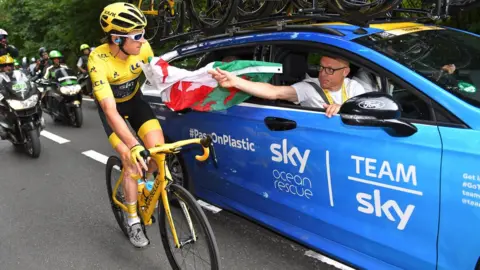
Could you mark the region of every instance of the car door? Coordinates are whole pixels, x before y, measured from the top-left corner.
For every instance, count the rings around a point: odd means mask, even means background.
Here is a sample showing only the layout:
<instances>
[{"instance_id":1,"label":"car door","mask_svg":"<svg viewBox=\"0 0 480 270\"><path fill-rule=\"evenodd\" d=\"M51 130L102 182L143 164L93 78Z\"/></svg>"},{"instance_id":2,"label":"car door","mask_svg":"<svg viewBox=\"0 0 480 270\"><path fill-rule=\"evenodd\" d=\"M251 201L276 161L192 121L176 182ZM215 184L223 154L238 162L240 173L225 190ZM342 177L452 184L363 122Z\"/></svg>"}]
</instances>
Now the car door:
<instances>
[{"instance_id":1,"label":"car door","mask_svg":"<svg viewBox=\"0 0 480 270\"><path fill-rule=\"evenodd\" d=\"M154 105L158 117L165 122L162 126L167 137L174 141L178 140L196 138L203 138L208 135L212 137L215 152L219 165L215 167L211 159L206 162L197 162L194 157L202 152L200 148L190 150L185 152L184 157L193 186L191 188L199 197L218 206L236 209L235 205L240 205L247 201L254 201L257 187L255 183L248 185L249 179L253 178L261 165L257 157L260 147L257 132L259 121L252 108L245 106L235 106L227 110L207 112L186 111L180 112L174 112L160 104ZM176 58L168 63L174 66L191 70L198 69L199 60L203 58L197 54ZM241 50L237 49L234 54L238 56L244 50L250 58L257 44L252 44L249 49L245 44Z\"/></svg>"},{"instance_id":2,"label":"car door","mask_svg":"<svg viewBox=\"0 0 480 270\"><path fill-rule=\"evenodd\" d=\"M338 256L362 262L362 267L379 267L373 261L407 269L434 269L436 262L436 248L439 214L440 167L442 146L438 128L430 119L430 105L428 99L421 99L413 88L402 81L391 80L393 96L407 108L414 101L423 112L418 117L426 119L411 119L418 130L414 135L407 137L395 137L378 127L356 127L344 125L338 115L328 119L324 113L299 107L263 107L255 113L266 123L259 125L258 136L261 140L262 151L257 152L265 162L266 169L259 171L259 175L250 181L261 185L268 200L258 206L259 211L279 219L302 230L303 234L297 235L300 239L312 239L316 236L321 236L312 244L328 252L339 251ZM296 129L272 131L267 119L279 119L284 122L296 122ZM413 108L410 117L416 117Z\"/></svg>"}]
</instances>

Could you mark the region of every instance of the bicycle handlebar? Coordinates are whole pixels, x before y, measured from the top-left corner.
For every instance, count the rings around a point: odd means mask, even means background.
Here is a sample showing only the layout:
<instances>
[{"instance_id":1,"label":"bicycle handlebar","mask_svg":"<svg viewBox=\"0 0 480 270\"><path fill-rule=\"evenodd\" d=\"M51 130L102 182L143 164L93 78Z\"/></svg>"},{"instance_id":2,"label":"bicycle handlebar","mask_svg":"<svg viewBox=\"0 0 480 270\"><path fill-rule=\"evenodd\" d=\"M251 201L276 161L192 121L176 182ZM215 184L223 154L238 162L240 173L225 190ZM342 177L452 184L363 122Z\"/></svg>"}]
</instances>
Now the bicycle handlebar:
<instances>
[{"instance_id":1,"label":"bicycle handlebar","mask_svg":"<svg viewBox=\"0 0 480 270\"><path fill-rule=\"evenodd\" d=\"M149 156L154 155L158 153L172 153L183 146L191 144L200 144L203 149L203 155L196 155L195 158L199 161L203 161L207 160L211 151L213 154L213 159L216 166L217 161L214 150L211 136L206 136L205 138L197 139L190 139L179 141L172 143L154 147L147 149L141 152L140 155L146 160Z\"/></svg>"}]
</instances>

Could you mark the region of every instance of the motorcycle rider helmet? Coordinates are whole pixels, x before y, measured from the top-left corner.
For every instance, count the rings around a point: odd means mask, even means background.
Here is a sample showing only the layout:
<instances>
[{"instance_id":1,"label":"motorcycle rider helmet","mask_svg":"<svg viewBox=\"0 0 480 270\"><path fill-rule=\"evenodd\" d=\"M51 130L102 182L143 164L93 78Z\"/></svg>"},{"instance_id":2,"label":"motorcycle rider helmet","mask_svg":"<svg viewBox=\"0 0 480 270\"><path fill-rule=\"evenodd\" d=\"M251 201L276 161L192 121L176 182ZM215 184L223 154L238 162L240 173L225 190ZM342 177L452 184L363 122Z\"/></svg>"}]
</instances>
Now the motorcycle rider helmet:
<instances>
[{"instance_id":1,"label":"motorcycle rider helmet","mask_svg":"<svg viewBox=\"0 0 480 270\"><path fill-rule=\"evenodd\" d=\"M51 59L58 58L62 58L63 56L60 52L56 50L52 50L49 54L49 58Z\"/></svg>"},{"instance_id":2,"label":"motorcycle rider helmet","mask_svg":"<svg viewBox=\"0 0 480 270\"><path fill-rule=\"evenodd\" d=\"M90 46L87 44L82 44L80 47L80 51L82 51L86 49L90 49Z\"/></svg>"},{"instance_id":3,"label":"motorcycle rider helmet","mask_svg":"<svg viewBox=\"0 0 480 270\"><path fill-rule=\"evenodd\" d=\"M11 72L8 72L8 74L12 74L13 72L14 63L14 59L8 54L5 55L1 56L0 57L0 69L2 69L2 72L5 66L12 66Z\"/></svg>"},{"instance_id":4,"label":"motorcycle rider helmet","mask_svg":"<svg viewBox=\"0 0 480 270\"><path fill-rule=\"evenodd\" d=\"M30 60L31 63L35 63L36 61L35 57L32 57Z\"/></svg>"},{"instance_id":5,"label":"motorcycle rider helmet","mask_svg":"<svg viewBox=\"0 0 480 270\"><path fill-rule=\"evenodd\" d=\"M47 49L45 47L41 47L39 50L39 55L42 56L43 54L43 53L47 52Z\"/></svg>"},{"instance_id":6,"label":"motorcycle rider helmet","mask_svg":"<svg viewBox=\"0 0 480 270\"><path fill-rule=\"evenodd\" d=\"M8 54L6 55L0 56L0 65L14 64L14 59Z\"/></svg>"},{"instance_id":7,"label":"motorcycle rider helmet","mask_svg":"<svg viewBox=\"0 0 480 270\"><path fill-rule=\"evenodd\" d=\"M4 36L7 37L8 35L8 34L4 29L0 29L0 36Z\"/></svg>"},{"instance_id":8,"label":"motorcycle rider helmet","mask_svg":"<svg viewBox=\"0 0 480 270\"><path fill-rule=\"evenodd\" d=\"M147 24L147 21L143 13L135 6L133 4L121 2L117 2L109 5L105 7L100 16L100 24L102 28L105 33L128 33L134 30L141 30L145 28Z\"/></svg>"}]
</instances>

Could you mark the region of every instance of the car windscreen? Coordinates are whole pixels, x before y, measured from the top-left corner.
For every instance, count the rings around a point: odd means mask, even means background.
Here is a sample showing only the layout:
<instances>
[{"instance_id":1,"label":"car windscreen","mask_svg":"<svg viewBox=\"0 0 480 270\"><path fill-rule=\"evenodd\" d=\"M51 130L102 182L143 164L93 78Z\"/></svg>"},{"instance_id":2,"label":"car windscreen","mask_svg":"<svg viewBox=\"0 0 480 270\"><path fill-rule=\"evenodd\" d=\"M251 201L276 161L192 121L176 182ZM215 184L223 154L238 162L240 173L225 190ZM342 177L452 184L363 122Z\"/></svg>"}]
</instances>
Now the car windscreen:
<instances>
[{"instance_id":1,"label":"car windscreen","mask_svg":"<svg viewBox=\"0 0 480 270\"><path fill-rule=\"evenodd\" d=\"M432 26L419 26L421 27L410 28L387 31L356 39L356 42L375 50L389 57L402 64L465 101L475 106L480 107L480 94L478 90L480 87L480 38L474 35L459 31Z\"/></svg>"}]
</instances>

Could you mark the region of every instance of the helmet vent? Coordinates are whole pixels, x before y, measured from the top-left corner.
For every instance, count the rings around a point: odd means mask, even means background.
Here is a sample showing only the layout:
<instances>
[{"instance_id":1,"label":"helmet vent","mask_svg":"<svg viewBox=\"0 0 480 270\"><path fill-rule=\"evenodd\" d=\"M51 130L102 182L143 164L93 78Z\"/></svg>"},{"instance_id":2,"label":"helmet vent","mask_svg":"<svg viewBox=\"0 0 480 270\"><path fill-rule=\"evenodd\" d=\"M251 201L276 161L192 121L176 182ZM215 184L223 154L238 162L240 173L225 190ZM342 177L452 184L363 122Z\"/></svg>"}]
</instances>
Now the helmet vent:
<instances>
[{"instance_id":1,"label":"helmet vent","mask_svg":"<svg viewBox=\"0 0 480 270\"><path fill-rule=\"evenodd\" d=\"M142 24L142 20L141 22L138 18L127 13L122 12L122 13L119 14L119 16L132 21L137 24Z\"/></svg>"},{"instance_id":2,"label":"helmet vent","mask_svg":"<svg viewBox=\"0 0 480 270\"><path fill-rule=\"evenodd\" d=\"M142 19L143 18L142 14L138 13L136 9L130 9L132 8L128 9L131 13L135 14L137 17Z\"/></svg>"},{"instance_id":3,"label":"helmet vent","mask_svg":"<svg viewBox=\"0 0 480 270\"><path fill-rule=\"evenodd\" d=\"M109 27L108 26L109 24L104 20L100 20L102 21L100 22L103 28Z\"/></svg>"},{"instance_id":4,"label":"helmet vent","mask_svg":"<svg viewBox=\"0 0 480 270\"><path fill-rule=\"evenodd\" d=\"M129 28L133 26L133 24L117 19L113 19L112 22L113 25L115 25L125 28Z\"/></svg>"}]
</instances>

